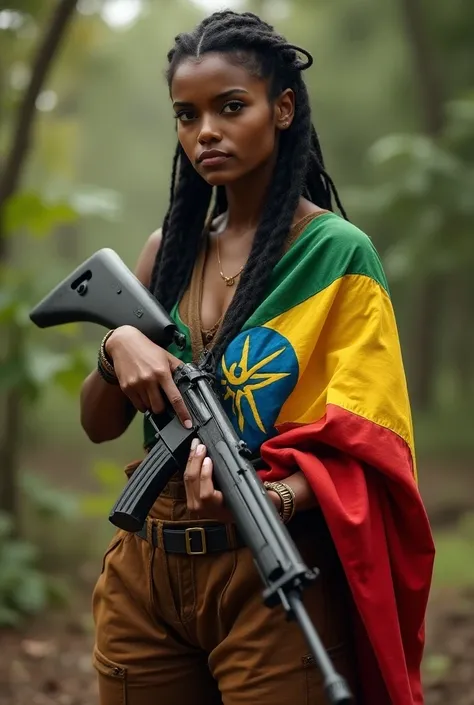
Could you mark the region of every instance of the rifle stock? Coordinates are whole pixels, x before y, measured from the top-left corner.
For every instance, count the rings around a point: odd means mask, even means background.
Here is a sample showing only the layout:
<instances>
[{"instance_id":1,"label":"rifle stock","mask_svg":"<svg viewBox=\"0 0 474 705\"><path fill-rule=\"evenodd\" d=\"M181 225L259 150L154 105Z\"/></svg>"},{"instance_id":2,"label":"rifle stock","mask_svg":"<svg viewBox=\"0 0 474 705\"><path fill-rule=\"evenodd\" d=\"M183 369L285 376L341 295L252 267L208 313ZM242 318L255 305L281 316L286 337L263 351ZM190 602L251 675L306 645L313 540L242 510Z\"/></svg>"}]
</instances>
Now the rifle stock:
<instances>
[{"instance_id":1,"label":"rifle stock","mask_svg":"<svg viewBox=\"0 0 474 705\"><path fill-rule=\"evenodd\" d=\"M47 328L73 322L89 322L99 324L111 329L126 325L134 326L156 344L166 348L173 342L182 348L185 341L172 320L158 302L125 265L121 259L112 249L104 248L94 254L75 270L36 305L30 313L30 318L39 328Z\"/></svg>"}]
</instances>

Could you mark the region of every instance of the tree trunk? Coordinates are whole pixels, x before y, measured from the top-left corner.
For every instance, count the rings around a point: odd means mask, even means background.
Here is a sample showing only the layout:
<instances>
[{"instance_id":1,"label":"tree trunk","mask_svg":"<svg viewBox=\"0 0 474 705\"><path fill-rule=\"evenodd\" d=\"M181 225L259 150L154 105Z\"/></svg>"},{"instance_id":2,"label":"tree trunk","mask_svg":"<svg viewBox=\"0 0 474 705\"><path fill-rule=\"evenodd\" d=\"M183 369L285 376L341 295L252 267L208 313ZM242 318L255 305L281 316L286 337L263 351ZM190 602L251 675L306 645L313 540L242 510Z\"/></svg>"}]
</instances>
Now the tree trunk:
<instances>
[{"instance_id":1,"label":"tree trunk","mask_svg":"<svg viewBox=\"0 0 474 705\"><path fill-rule=\"evenodd\" d=\"M3 399L3 407L0 449L0 510L9 514L13 522L13 530L15 534L19 533L19 513L17 485L17 479L19 464L19 457L21 442L21 433L22 403L21 392L19 388L12 387L7 390ZM7 360L19 360L22 350L22 329L13 322L6 333L7 337Z\"/></svg>"},{"instance_id":2,"label":"tree trunk","mask_svg":"<svg viewBox=\"0 0 474 705\"><path fill-rule=\"evenodd\" d=\"M408 358L409 366L408 370L411 396L414 408L425 410L431 407L433 401L438 360L437 352L438 348L440 303L444 294L444 280L434 273L427 273L418 290L418 296L414 299L413 327L411 332ZM412 56L413 73L417 91L420 97L420 105L423 127L426 134L435 139L441 134L445 123L442 84L436 65L434 54L427 35L421 0L399 0L407 38Z\"/></svg>"},{"instance_id":3,"label":"tree trunk","mask_svg":"<svg viewBox=\"0 0 474 705\"><path fill-rule=\"evenodd\" d=\"M472 345L473 341L470 303L472 286L472 277L469 271L463 270L457 272L456 277L452 277L450 282L448 303L449 307L449 319L450 323L449 332L449 361L452 367L455 384L455 401L461 400L461 406L466 408L466 402L471 399L473 371L472 354Z\"/></svg>"},{"instance_id":4,"label":"tree trunk","mask_svg":"<svg viewBox=\"0 0 474 705\"><path fill-rule=\"evenodd\" d=\"M0 178L0 265L8 267L9 255L3 217L5 203L16 191L29 150L32 128L36 112L36 100L41 91L50 68L76 8L77 0L61 0L57 3L39 46L32 69L31 78L19 109L16 127ZM1 400L1 407L4 431L1 437L0 452L0 509L10 514L17 533L19 523L17 482L19 467L19 456L22 420L22 402L21 389L12 389L7 392ZM13 323L6 335L9 345L9 354L21 355L21 332Z\"/></svg>"},{"instance_id":5,"label":"tree trunk","mask_svg":"<svg viewBox=\"0 0 474 705\"><path fill-rule=\"evenodd\" d=\"M52 14L51 20L46 30L37 52L32 71L30 81L19 109L16 128L0 179L0 213L5 202L16 190L26 158L30 143L31 132L36 110L36 101L41 91L54 58L74 13L78 0L60 0Z\"/></svg>"}]
</instances>

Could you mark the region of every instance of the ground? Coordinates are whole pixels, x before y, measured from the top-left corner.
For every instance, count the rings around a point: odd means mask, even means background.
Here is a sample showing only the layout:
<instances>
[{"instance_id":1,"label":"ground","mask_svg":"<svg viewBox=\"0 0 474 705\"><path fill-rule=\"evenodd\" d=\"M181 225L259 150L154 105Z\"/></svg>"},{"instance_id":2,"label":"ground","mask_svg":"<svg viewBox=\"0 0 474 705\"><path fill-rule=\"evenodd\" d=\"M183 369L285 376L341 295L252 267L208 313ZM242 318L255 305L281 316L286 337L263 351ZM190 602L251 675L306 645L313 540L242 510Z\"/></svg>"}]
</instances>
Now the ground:
<instances>
[{"instance_id":1,"label":"ground","mask_svg":"<svg viewBox=\"0 0 474 705\"><path fill-rule=\"evenodd\" d=\"M76 611L75 616L59 615L51 617L47 622L39 620L21 631L0 634L0 705L98 705L95 677L91 664L92 633L88 608L85 600L80 612ZM425 675L426 705L474 705L474 590L461 592L444 593L431 602Z\"/></svg>"}]
</instances>

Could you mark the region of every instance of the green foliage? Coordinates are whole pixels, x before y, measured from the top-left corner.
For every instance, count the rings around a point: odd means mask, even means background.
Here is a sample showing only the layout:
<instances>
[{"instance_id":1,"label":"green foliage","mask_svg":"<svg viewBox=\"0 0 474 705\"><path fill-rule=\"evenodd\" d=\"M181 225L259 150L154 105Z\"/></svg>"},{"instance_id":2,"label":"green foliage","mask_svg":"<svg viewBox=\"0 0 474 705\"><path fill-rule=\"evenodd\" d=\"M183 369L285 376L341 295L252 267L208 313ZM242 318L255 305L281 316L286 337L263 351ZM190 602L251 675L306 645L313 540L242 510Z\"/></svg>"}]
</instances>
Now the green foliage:
<instances>
[{"instance_id":1,"label":"green foliage","mask_svg":"<svg viewBox=\"0 0 474 705\"><path fill-rule=\"evenodd\" d=\"M40 296L33 297L34 288L26 274L10 269L3 278L4 286L0 293L0 323L6 332L5 339L10 341L10 349L0 369L0 394L13 388L31 402L39 400L42 390L55 383L68 393L74 393L90 368L90 361L85 351L75 345L64 351L53 351L34 341L37 335L27 315ZM67 329L65 343L70 343L71 329Z\"/></svg>"},{"instance_id":2,"label":"green foliage","mask_svg":"<svg viewBox=\"0 0 474 705\"><path fill-rule=\"evenodd\" d=\"M95 463L92 468L92 474L97 484L98 488L98 492L84 494L80 501L81 510L84 516L91 518L95 517L100 518L107 517L112 507L122 490L124 485L124 476L123 471L116 463L106 460L102 460Z\"/></svg>"},{"instance_id":3,"label":"green foliage","mask_svg":"<svg viewBox=\"0 0 474 705\"><path fill-rule=\"evenodd\" d=\"M472 239L472 220L474 216L474 203L472 196L474 185L474 161L462 146L474 142L474 100L467 99L449 104L447 111L449 118L443 135L437 141L423 134L391 134L380 139L368 150L367 161L373 177L373 184L368 188L354 188L348 194L350 204L359 214L371 217L387 235L384 254L384 263L391 282L397 282L423 272L450 273L474 264L474 243Z\"/></svg>"},{"instance_id":4,"label":"green foliage","mask_svg":"<svg viewBox=\"0 0 474 705\"><path fill-rule=\"evenodd\" d=\"M423 664L423 670L426 678L430 680L430 682L434 679L440 680L447 675L452 666L453 662L452 658L443 654L436 653L434 654L428 654L425 658Z\"/></svg>"},{"instance_id":5,"label":"green foliage","mask_svg":"<svg viewBox=\"0 0 474 705\"><path fill-rule=\"evenodd\" d=\"M469 586L474 585L474 562L472 558L474 554L474 514L466 514L454 529L435 534L436 554L434 577L434 585L438 588L443 588L457 586Z\"/></svg>"},{"instance_id":6,"label":"green foliage","mask_svg":"<svg viewBox=\"0 0 474 705\"><path fill-rule=\"evenodd\" d=\"M14 538L11 534L11 521L6 514L0 513L0 627L10 627L19 625L25 618L39 613L49 605L64 600L65 595L63 586L43 573L39 566L39 551L32 543Z\"/></svg>"},{"instance_id":7,"label":"green foliage","mask_svg":"<svg viewBox=\"0 0 474 705\"><path fill-rule=\"evenodd\" d=\"M49 203L37 193L27 192L19 192L11 197L6 204L4 214L4 225L6 234L13 234L23 229L27 229L34 236L43 237L49 234L59 223L63 225L77 221L78 213L68 204L63 202Z\"/></svg>"},{"instance_id":8,"label":"green foliage","mask_svg":"<svg viewBox=\"0 0 474 705\"><path fill-rule=\"evenodd\" d=\"M76 494L59 489L53 486L42 477L32 472L22 473L21 480L21 488L23 495L28 502L29 509L34 515L34 520L43 523L56 520L60 520L63 524L79 518L81 514L80 509L80 501Z\"/></svg>"}]
</instances>

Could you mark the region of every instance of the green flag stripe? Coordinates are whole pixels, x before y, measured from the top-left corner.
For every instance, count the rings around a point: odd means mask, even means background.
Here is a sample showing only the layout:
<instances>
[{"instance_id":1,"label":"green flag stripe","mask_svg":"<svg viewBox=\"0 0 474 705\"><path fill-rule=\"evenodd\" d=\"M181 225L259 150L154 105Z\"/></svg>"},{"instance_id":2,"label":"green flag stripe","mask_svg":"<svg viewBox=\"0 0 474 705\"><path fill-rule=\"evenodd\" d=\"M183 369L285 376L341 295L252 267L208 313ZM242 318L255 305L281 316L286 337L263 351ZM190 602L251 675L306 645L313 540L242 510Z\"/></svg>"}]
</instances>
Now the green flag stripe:
<instances>
[{"instance_id":1,"label":"green flag stripe","mask_svg":"<svg viewBox=\"0 0 474 705\"><path fill-rule=\"evenodd\" d=\"M389 293L387 281L378 255L369 237L355 226L333 213L320 216L311 222L275 267L270 283L268 295L244 326L243 330L262 325L325 289L341 276L358 274L367 276L375 280Z\"/></svg>"}]
</instances>

